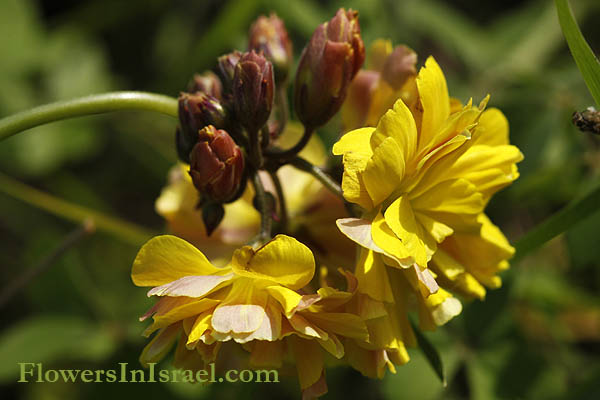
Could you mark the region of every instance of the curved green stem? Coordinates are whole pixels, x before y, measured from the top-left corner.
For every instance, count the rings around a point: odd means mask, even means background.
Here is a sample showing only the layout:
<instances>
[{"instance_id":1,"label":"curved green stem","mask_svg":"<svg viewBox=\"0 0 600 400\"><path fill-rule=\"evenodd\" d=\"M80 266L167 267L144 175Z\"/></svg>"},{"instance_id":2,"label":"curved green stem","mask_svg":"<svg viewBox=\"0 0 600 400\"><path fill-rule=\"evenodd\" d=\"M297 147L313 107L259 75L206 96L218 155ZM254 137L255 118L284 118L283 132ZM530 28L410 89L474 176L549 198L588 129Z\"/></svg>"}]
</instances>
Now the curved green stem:
<instances>
[{"instance_id":1,"label":"curved green stem","mask_svg":"<svg viewBox=\"0 0 600 400\"><path fill-rule=\"evenodd\" d=\"M37 107L5 118L0 120L0 141L15 134L28 129L51 122L81 116L124 110L140 110L151 111L168 115L177 118L178 114L178 108L177 99L168 96L144 92L125 91L121 92L113 92L87 96L70 100L57 102Z\"/></svg>"},{"instance_id":2,"label":"curved green stem","mask_svg":"<svg viewBox=\"0 0 600 400\"><path fill-rule=\"evenodd\" d=\"M297 156L290 160L290 164L300 170L307 172L311 174L318 180L329 190L334 194L343 200L344 200L343 193L341 188L339 184L335 181L326 173L320 168L314 165L308 161L300 157Z\"/></svg>"}]
</instances>

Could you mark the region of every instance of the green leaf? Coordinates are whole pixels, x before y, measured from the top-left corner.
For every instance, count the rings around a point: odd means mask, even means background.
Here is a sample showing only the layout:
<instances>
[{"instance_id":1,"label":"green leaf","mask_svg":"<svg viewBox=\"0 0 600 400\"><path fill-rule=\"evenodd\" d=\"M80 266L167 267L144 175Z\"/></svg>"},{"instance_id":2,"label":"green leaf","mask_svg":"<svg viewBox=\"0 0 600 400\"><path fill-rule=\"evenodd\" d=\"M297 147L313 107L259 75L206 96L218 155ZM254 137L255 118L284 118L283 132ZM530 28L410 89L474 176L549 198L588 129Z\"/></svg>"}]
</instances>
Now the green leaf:
<instances>
[{"instance_id":1,"label":"green leaf","mask_svg":"<svg viewBox=\"0 0 600 400\"><path fill-rule=\"evenodd\" d=\"M514 262L558 235L568 230L576 224L600 210L600 185L590 191L585 195L572 201L562 209L528 232L515 243L516 253L512 261Z\"/></svg>"},{"instance_id":2,"label":"green leaf","mask_svg":"<svg viewBox=\"0 0 600 400\"><path fill-rule=\"evenodd\" d=\"M559 21L565 37L573 57L584 79L589 90L596 102L596 104L600 109L600 64L590 47L585 40L579 28L570 8L567 0L555 0Z\"/></svg>"},{"instance_id":3,"label":"green leaf","mask_svg":"<svg viewBox=\"0 0 600 400\"><path fill-rule=\"evenodd\" d=\"M444 367L440 354L436 348L418 328L414 322L410 320L413 330L414 330L418 345L421 350L429 363L434 370L436 374L440 379L444 387L446 387L447 383Z\"/></svg>"},{"instance_id":4,"label":"green leaf","mask_svg":"<svg viewBox=\"0 0 600 400\"><path fill-rule=\"evenodd\" d=\"M115 347L115 342L114 338L107 329L83 318L72 316L37 316L16 324L1 333L0 340L0 354L2 354L2 362L0 366L0 382L11 381L19 376L20 363L40 363L45 364L57 361L79 361L84 360L99 361L110 355Z\"/></svg>"}]
</instances>

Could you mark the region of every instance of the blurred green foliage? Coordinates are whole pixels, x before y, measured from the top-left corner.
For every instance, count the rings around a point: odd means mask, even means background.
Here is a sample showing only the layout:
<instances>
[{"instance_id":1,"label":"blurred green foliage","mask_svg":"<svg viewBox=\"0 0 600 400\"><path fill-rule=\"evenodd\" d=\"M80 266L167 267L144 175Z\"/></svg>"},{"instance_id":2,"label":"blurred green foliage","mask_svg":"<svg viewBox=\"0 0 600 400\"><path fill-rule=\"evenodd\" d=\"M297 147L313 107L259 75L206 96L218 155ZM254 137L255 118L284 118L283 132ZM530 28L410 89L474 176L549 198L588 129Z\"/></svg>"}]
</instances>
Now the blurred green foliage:
<instances>
[{"instance_id":1,"label":"blurred green foliage","mask_svg":"<svg viewBox=\"0 0 600 400\"><path fill-rule=\"evenodd\" d=\"M1 0L0 5L0 117L55 100L116 89L149 90L176 96L194 72L213 68L215 57L234 48L246 48L245 34L253 18L273 10L284 19L294 41L296 57L314 28L342 6L359 9L365 43L382 36L410 46L424 59L432 53L446 72L451 93L463 101L492 94L490 105L503 109L511 124L511 140L522 149L526 159L520 164L521 179L493 199L488 211L512 241L589 188L597 185L600 173L600 140L577 131L570 122L572 112L594 104L562 37L553 2L541 0L496 2L424 0L285 1L281 0L177 1L160 0L104 1ZM444 389L419 351L412 351L413 361L380 382L367 380L349 369L334 369L328 375L330 398L425 399L600 399L600 216L599 212L521 261L505 274L503 289L489 292L487 301L467 304L462 315L429 337L440 350L448 376L448 387ZM276 386L264 384L224 384L205 387L177 384L118 385L16 384L17 362L43 362L47 367L112 369L119 361L134 365L146 339L139 336L144 326L136 320L151 303L130 281L129 272L137 247L110 236L97 233L76 246L2 309L0 339L0 398L65 399L121 397L176 398L278 398L299 397L294 378ZM152 207L175 157L173 142L174 122L166 117L132 112L53 123L0 143L0 171L63 199L157 230L164 226ZM3 287L57 246L73 225L0 192L1 278ZM600 49L600 3L596 0L571 0L572 6L585 36L596 54ZM319 132L329 143L338 135L334 122Z\"/></svg>"}]
</instances>

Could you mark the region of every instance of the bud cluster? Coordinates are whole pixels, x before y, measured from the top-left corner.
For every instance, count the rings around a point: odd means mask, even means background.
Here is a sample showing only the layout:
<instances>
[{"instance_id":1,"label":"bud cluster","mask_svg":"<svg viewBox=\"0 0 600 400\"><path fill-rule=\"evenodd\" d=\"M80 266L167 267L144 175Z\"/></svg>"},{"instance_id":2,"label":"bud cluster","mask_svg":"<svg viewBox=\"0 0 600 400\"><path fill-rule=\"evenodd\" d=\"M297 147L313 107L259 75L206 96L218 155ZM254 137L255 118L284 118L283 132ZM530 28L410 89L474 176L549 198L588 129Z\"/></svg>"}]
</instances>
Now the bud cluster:
<instances>
[{"instance_id":1,"label":"bud cluster","mask_svg":"<svg viewBox=\"0 0 600 400\"><path fill-rule=\"evenodd\" d=\"M189 174L201 197L199 207L203 208L204 220L208 230L214 229L223 217L213 218L208 215L222 213L219 208L224 203L234 201L241 195L247 179L259 170L283 164L281 157L272 162L268 160L277 149L273 142L283 130L288 117L286 88L293 60L292 44L282 20L272 13L269 17L261 16L250 26L247 52L233 51L218 58L215 73L210 71L195 75L187 88L179 97L179 126L176 132L176 145L178 157L190 166ZM293 148L292 157L304 146L314 129L324 124L339 111L351 82L364 62L364 46L361 38L357 12L340 9L332 19L319 26L302 52L294 85L294 102L296 114L305 127L306 133L302 141Z\"/></svg>"}]
</instances>

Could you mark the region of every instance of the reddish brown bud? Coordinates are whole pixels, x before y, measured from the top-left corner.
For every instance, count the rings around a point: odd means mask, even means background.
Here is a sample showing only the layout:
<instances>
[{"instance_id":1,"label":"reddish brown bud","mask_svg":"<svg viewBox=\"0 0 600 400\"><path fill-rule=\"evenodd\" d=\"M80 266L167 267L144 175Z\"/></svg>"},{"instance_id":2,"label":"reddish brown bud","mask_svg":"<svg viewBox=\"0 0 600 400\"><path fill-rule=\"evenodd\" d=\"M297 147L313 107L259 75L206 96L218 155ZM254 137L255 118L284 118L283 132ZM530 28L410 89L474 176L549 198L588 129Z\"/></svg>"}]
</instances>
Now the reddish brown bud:
<instances>
[{"instance_id":1,"label":"reddish brown bud","mask_svg":"<svg viewBox=\"0 0 600 400\"><path fill-rule=\"evenodd\" d=\"M261 16L254 22L249 31L249 50L262 51L264 55L273 65L275 77L276 85L279 85L286 81L293 60L292 43L288 37L288 33L282 20L273 13L269 17Z\"/></svg>"},{"instance_id":2,"label":"reddish brown bud","mask_svg":"<svg viewBox=\"0 0 600 400\"><path fill-rule=\"evenodd\" d=\"M222 84L220 80L216 74L210 71L208 71L201 74L195 74L193 78L188 87L188 92L192 93L201 92L205 93L215 98L220 100L222 97Z\"/></svg>"},{"instance_id":3,"label":"reddish brown bud","mask_svg":"<svg viewBox=\"0 0 600 400\"><path fill-rule=\"evenodd\" d=\"M237 119L249 132L256 132L261 129L268 119L273 105L274 93L274 82L272 64L261 54L257 54L253 50L242 55L235 69L234 79L232 91L233 99L232 99Z\"/></svg>"},{"instance_id":4,"label":"reddish brown bud","mask_svg":"<svg viewBox=\"0 0 600 400\"><path fill-rule=\"evenodd\" d=\"M207 125L213 125L219 128L225 127L226 119L226 114L224 109L218 100L214 97L205 93L198 92L194 94L182 93L179 98L179 112L180 128L177 133L176 140L177 150L180 157L184 162L190 162L186 157L182 157L190 152L198 140L198 132Z\"/></svg>"},{"instance_id":5,"label":"reddish brown bud","mask_svg":"<svg viewBox=\"0 0 600 400\"><path fill-rule=\"evenodd\" d=\"M204 198L213 202L223 203L233 199L237 193L242 180L244 169L244 158L240 149L226 131L217 129L210 124L198 133L198 142L190 153L190 169L189 173L195 186Z\"/></svg>"},{"instance_id":6,"label":"reddish brown bud","mask_svg":"<svg viewBox=\"0 0 600 400\"><path fill-rule=\"evenodd\" d=\"M238 51L234 51L218 58L218 71L220 75L225 91L231 90L233 80L236 66L242 54Z\"/></svg>"},{"instance_id":7,"label":"reddish brown bud","mask_svg":"<svg viewBox=\"0 0 600 400\"><path fill-rule=\"evenodd\" d=\"M357 11L340 9L334 18L318 27L313 34L309 43L304 49L299 64L295 84L295 107L298 117L304 125L314 128L325 124L340 108L346 96L348 86L364 62L365 56L364 44L361 38Z\"/></svg>"}]
</instances>

